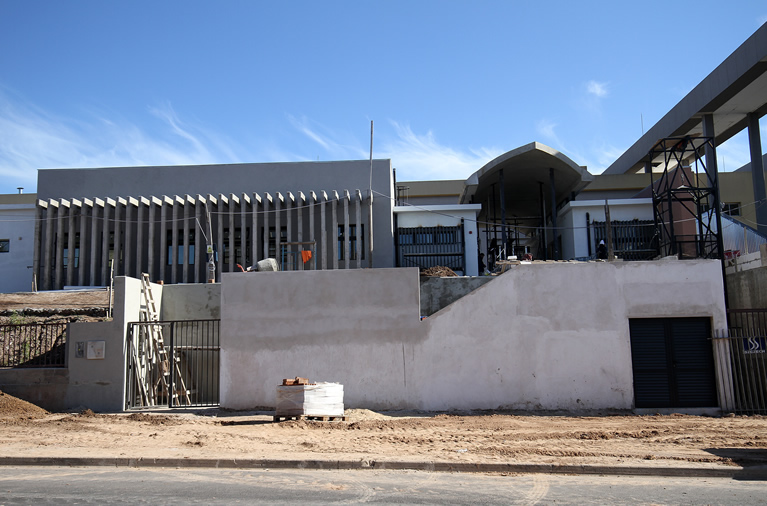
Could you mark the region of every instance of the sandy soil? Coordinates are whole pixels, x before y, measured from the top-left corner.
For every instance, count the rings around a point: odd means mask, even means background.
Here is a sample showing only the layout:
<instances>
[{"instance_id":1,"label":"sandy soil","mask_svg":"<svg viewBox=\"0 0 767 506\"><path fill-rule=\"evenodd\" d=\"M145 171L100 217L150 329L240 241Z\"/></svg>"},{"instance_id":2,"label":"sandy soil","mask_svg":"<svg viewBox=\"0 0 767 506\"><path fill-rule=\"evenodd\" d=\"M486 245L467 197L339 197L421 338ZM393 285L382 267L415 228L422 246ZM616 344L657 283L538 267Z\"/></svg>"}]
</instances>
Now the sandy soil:
<instances>
[{"instance_id":1,"label":"sandy soil","mask_svg":"<svg viewBox=\"0 0 767 506\"><path fill-rule=\"evenodd\" d=\"M767 418L759 416L732 416L721 418L682 415L654 416L542 416L489 412L465 414L379 413L367 410L347 410L345 422L285 421L273 424L271 412L232 412L212 409L195 412L138 412L123 414L95 414L88 410L78 413L51 413L0 391L0 457L242 458L465 462L655 466L714 466L767 464ZM42 292L35 294L0 294L0 309L105 307L108 293L101 290L80 292Z\"/></svg>"},{"instance_id":2,"label":"sandy soil","mask_svg":"<svg viewBox=\"0 0 767 506\"><path fill-rule=\"evenodd\" d=\"M20 310L26 308L72 308L105 307L108 305L108 292L104 289L97 290L85 290L32 292L10 293L0 293L0 309Z\"/></svg>"},{"instance_id":3,"label":"sandy soil","mask_svg":"<svg viewBox=\"0 0 767 506\"><path fill-rule=\"evenodd\" d=\"M451 415L445 414L381 413L365 410L347 410L347 420L342 422L286 421L274 423L269 412L232 412L212 410L189 413L136 412L125 414L95 414L89 411L67 414L52 414L6 394L0 396L0 457L71 457L299 459L521 463L582 465L681 466L687 467L767 464L767 419L760 416L718 418L682 415L574 417L497 414Z\"/></svg>"},{"instance_id":4,"label":"sandy soil","mask_svg":"<svg viewBox=\"0 0 767 506\"><path fill-rule=\"evenodd\" d=\"M97 317L80 314L73 315L71 310L85 310L91 308L108 308L108 293L104 288L99 290L30 292L12 293L0 293L0 310L17 312L14 316L0 315L0 324L19 323L40 323L64 321L100 321L106 319L102 317ZM32 314L26 309L39 310L53 310L58 314L51 314L44 316Z\"/></svg>"}]
</instances>

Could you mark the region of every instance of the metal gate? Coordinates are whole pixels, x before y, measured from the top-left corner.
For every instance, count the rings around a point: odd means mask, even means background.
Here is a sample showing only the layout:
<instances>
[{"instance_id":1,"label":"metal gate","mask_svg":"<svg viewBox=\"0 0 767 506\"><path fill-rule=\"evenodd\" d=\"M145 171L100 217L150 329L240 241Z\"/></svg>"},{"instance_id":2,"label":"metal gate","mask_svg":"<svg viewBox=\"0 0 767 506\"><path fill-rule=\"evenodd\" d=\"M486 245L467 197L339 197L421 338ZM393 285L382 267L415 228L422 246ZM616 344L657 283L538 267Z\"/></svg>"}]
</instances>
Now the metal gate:
<instances>
[{"instance_id":1,"label":"metal gate","mask_svg":"<svg viewBox=\"0 0 767 506\"><path fill-rule=\"evenodd\" d=\"M188 320L184 321L129 322L127 341L127 370L125 400L125 409L155 407L191 407L214 406L219 405L219 336L220 320Z\"/></svg>"},{"instance_id":2,"label":"metal gate","mask_svg":"<svg viewBox=\"0 0 767 506\"><path fill-rule=\"evenodd\" d=\"M634 383L635 403L636 408L718 407L713 353L710 342L711 334L709 318L656 318L654 319L630 319L629 322Z\"/></svg>"},{"instance_id":3,"label":"metal gate","mask_svg":"<svg viewBox=\"0 0 767 506\"><path fill-rule=\"evenodd\" d=\"M728 309L728 333L718 332L714 337L714 348L718 357L718 369L722 392L727 409L740 414L767 414L767 309Z\"/></svg>"},{"instance_id":4,"label":"metal gate","mask_svg":"<svg viewBox=\"0 0 767 506\"><path fill-rule=\"evenodd\" d=\"M397 267L418 267L422 270L437 266L443 266L465 273L466 257L464 242L463 224L456 226L420 227L408 228L398 228L397 233L398 250L397 255Z\"/></svg>"}]
</instances>

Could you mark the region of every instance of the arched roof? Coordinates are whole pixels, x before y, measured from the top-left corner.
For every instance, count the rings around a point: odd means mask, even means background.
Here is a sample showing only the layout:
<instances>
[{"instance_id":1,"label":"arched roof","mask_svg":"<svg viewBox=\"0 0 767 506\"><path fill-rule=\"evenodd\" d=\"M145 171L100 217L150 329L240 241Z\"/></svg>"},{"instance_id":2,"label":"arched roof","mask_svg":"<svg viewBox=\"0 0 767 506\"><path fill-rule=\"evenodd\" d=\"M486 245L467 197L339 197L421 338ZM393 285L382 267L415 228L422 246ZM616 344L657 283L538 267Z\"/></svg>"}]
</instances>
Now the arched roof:
<instances>
[{"instance_id":1,"label":"arched roof","mask_svg":"<svg viewBox=\"0 0 767 506\"><path fill-rule=\"evenodd\" d=\"M492 206L500 206L500 184L502 170L503 190L508 218L527 218L540 215L541 207L541 190L543 193L547 215L551 207L551 184L553 179L557 203L569 198L572 193L577 193L594 179L593 175L562 153L536 141L500 155L486 164L467 179L460 203L481 203L488 211L488 215L492 215ZM492 203L495 194L495 204Z\"/></svg>"}]
</instances>

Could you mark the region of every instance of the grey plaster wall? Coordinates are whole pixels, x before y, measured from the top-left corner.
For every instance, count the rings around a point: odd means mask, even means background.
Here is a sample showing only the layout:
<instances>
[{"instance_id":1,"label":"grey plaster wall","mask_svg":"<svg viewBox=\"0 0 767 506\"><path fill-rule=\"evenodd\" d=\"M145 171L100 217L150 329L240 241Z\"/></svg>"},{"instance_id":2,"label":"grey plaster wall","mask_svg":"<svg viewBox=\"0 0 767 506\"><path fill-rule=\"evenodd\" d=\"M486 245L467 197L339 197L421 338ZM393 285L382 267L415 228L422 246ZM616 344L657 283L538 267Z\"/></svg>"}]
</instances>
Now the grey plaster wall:
<instances>
[{"instance_id":1,"label":"grey plaster wall","mask_svg":"<svg viewBox=\"0 0 767 506\"><path fill-rule=\"evenodd\" d=\"M716 261L665 261L655 262L583 263L547 263L520 265L474 291L422 322L418 322L418 275L416 269L398 269L301 273L269 273L265 276L225 275L222 284L221 406L237 409L274 405L276 387L284 377L304 376L316 381L335 381L344 384L346 406L375 409L414 408L431 410L504 408L521 409L629 409L633 407L633 385L628 318L701 316L711 318L713 329L724 328L726 320L720 262Z\"/></svg>"},{"instance_id":2,"label":"grey plaster wall","mask_svg":"<svg viewBox=\"0 0 767 506\"><path fill-rule=\"evenodd\" d=\"M339 381L344 384L347 404L376 408L393 408L412 405L403 368L411 345L426 338L425 327L419 323L418 268L336 271L276 272L225 274L222 281L221 362L221 407L237 409L274 405L276 386L285 378L300 376L319 381Z\"/></svg>"},{"instance_id":3,"label":"grey plaster wall","mask_svg":"<svg viewBox=\"0 0 767 506\"><path fill-rule=\"evenodd\" d=\"M767 308L767 267L760 267L753 269L727 274L726 278L728 291L729 307L733 309L760 309Z\"/></svg>"},{"instance_id":4,"label":"grey plaster wall","mask_svg":"<svg viewBox=\"0 0 767 506\"><path fill-rule=\"evenodd\" d=\"M444 308L480 287L493 280L495 276L463 277L430 277L422 276L420 279L420 312L421 316L430 316Z\"/></svg>"},{"instance_id":5,"label":"grey plaster wall","mask_svg":"<svg viewBox=\"0 0 767 506\"><path fill-rule=\"evenodd\" d=\"M165 285L162 292L162 299L161 320L176 320L220 319L221 315L221 283L212 283L210 284L187 284Z\"/></svg>"}]
</instances>

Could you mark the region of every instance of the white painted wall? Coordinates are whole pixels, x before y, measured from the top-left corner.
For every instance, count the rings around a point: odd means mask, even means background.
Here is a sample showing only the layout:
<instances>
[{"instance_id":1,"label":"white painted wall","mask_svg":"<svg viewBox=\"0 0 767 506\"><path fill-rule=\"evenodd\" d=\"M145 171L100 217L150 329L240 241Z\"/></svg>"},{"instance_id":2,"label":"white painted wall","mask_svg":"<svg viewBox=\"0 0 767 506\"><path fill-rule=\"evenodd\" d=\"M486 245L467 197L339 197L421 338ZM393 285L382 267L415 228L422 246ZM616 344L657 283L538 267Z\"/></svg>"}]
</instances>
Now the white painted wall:
<instances>
[{"instance_id":1,"label":"white painted wall","mask_svg":"<svg viewBox=\"0 0 767 506\"><path fill-rule=\"evenodd\" d=\"M628 318L702 316L712 317L712 328L724 328L725 318L721 268L717 261L690 261L530 264L516 267L425 320L418 322L418 277L416 269L225 274L222 281L221 368L221 403L224 408L240 409L275 405L276 387L284 377L304 376L316 381L335 381L344 384L346 406L375 409L414 408L433 410L499 408L528 409L628 409L634 405Z\"/></svg>"},{"instance_id":2,"label":"white painted wall","mask_svg":"<svg viewBox=\"0 0 767 506\"><path fill-rule=\"evenodd\" d=\"M26 268L33 263L35 211L35 203L14 203L6 204L0 203L0 239L10 239L10 250L6 253L0 253L0 292L4 293L15 292L32 291L32 269Z\"/></svg>"},{"instance_id":3,"label":"white painted wall","mask_svg":"<svg viewBox=\"0 0 767 506\"><path fill-rule=\"evenodd\" d=\"M404 228L447 226L459 226L464 219L464 246L466 253L466 276L478 276L478 243L477 216L481 210L481 204L451 204L453 205L405 206L398 206L394 208L394 212L397 216L397 226Z\"/></svg>"},{"instance_id":4,"label":"white painted wall","mask_svg":"<svg viewBox=\"0 0 767 506\"><path fill-rule=\"evenodd\" d=\"M571 201L560 210L558 217L558 224L562 229L562 259L582 258L589 256L588 249L588 235L586 229L586 213L588 213L591 221L605 221L604 200L590 200L588 201ZM652 199L612 199L608 201L612 221L626 221L635 219L644 220L653 220ZM596 254L596 244L592 235L591 240L592 256Z\"/></svg>"}]
</instances>

